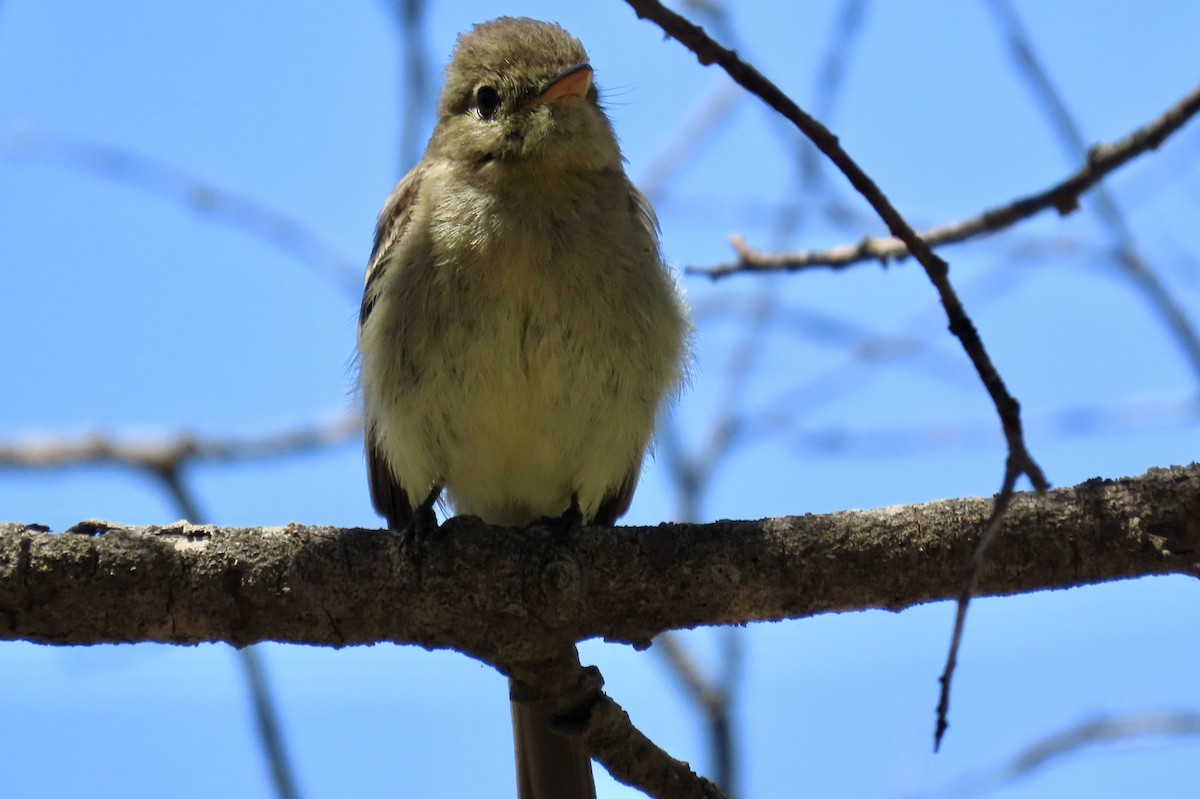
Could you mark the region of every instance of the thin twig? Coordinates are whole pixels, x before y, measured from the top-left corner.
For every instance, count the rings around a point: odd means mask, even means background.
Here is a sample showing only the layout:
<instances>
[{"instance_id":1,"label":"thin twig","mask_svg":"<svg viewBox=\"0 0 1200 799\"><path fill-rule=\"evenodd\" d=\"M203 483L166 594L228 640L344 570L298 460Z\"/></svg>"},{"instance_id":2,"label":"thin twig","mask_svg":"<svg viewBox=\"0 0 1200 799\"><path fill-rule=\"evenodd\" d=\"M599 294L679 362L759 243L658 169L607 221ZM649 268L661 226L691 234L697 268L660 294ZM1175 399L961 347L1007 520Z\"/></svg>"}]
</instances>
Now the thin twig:
<instances>
[{"instance_id":1,"label":"thin twig","mask_svg":"<svg viewBox=\"0 0 1200 799\"><path fill-rule=\"evenodd\" d=\"M1115 142L1095 146L1088 152L1086 164L1064 180L1041 191L986 210L968 219L926 230L919 237L931 247L958 243L1006 229L1021 221L1052 208L1064 216L1077 210L1080 197L1109 174L1140 155L1157 148L1200 111L1200 84L1178 102L1154 120ZM731 241L738 256L737 262L708 267L688 267L685 272L718 278L742 272L795 271L812 268L843 268L869 261L878 261L886 266L891 261L906 258L910 253L909 247L898 237L864 237L859 243L823 250L782 253L767 253L752 248L738 235Z\"/></svg>"},{"instance_id":2,"label":"thin twig","mask_svg":"<svg viewBox=\"0 0 1200 799\"><path fill-rule=\"evenodd\" d=\"M984 526L982 535L967 569L957 603L956 617L950 646L943 673L939 679L941 687L937 711L934 750L938 749L948 725L948 715L950 691L965 623L966 613L977 584L979 571L987 552L1000 529L1005 513L1015 493L1015 483L1021 472L1021 468L1010 455L1006 463L1005 474L1001 491L994 501L992 514Z\"/></svg>"}]
</instances>

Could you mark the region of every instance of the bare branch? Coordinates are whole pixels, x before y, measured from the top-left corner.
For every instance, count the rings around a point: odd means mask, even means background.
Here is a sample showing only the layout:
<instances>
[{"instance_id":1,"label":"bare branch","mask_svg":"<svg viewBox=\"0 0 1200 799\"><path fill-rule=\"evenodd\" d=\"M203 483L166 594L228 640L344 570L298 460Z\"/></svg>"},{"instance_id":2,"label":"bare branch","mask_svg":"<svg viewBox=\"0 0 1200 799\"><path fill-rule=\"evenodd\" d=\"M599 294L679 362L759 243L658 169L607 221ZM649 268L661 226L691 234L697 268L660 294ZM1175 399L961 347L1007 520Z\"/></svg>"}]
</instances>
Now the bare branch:
<instances>
[{"instance_id":1,"label":"bare branch","mask_svg":"<svg viewBox=\"0 0 1200 799\"><path fill-rule=\"evenodd\" d=\"M231 529L183 524L137 529L93 520L56 535L22 524L0 524L0 638L60 643L228 641L238 646L268 640L341 646L385 641L459 650L541 690L539 699L616 777L663 796L719 796L715 788L663 753L630 725L624 711L600 692L600 674L580 667L569 643L596 636L643 646L664 629L808 616L815 613L874 607L897 609L958 594L960 567L990 517L998 537L978 576L981 593L1011 593L1161 573L1200 574L1200 466L1153 470L1140 478L1090 482L1044 495L1015 494L1007 513L987 499L965 499L864 512L651 528L589 528L565 540L560 530L532 528L517 536L468 516L447 521L440 535L413 542L396 532L308 527Z\"/></svg>"},{"instance_id":2,"label":"bare branch","mask_svg":"<svg viewBox=\"0 0 1200 799\"><path fill-rule=\"evenodd\" d=\"M655 744L633 725L627 713L601 689L603 678L595 667L582 667L574 646L565 646L557 656L536 662L514 664L508 673L517 681L514 698L537 709L554 720L560 732L578 742L618 780L660 799L723 799L724 794L709 781L696 775L687 763L675 759Z\"/></svg>"},{"instance_id":3,"label":"bare branch","mask_svg":"<svg viewBox=\"0 0 1200 799\"><path fill-rule=\"evenodd\" d=\"M101 465L111 465L146 470L165 476L192 461L215 462L231 462L285 457L299 452L339 445L357 437L361 430L361 418L355 410L324 423L316 423L264 435L237 437L204 436L183 431L157 440L138 441L96 434L70 438L0 442L0 468L55 469Z\"/></svg>"},{"instance_id":4,"label":"bare branch","mask_svg":"<svg viewBox=\"0 0 1200 799\"><path fill-rule=\"evenodd\" d=\"M1109 174L1146 152L1156 149L1200 111L1200 85L1154 120L1113 143L1097 145L1088 152L1087 163L1072 175L1044 190L986 210L966 220L926 230L919 235L929 246L935 247L957 243L1000 231L1052 207L1064 216L1077 210L1080 197ZM878 261L886 266L892 260L906 258L910 253L908 246L898 238L864 237L858 244L841 246L826 250L783 253L765 253L752 248L740 237L734 237L732 243L738 255L737 262L710 267L689 267L686 272L718 278L741 272L796 271L811 268L844 268L867 261Z\"/></svg>"},{"instance_id":5,"label":"bare branch","mask_svg":"<svg viewBox=\"0 0 1200 799\"><path fill-rule=\"evenodd\" d=\"M589 528L569 539L533 528L519 537L470 517L453 518L414 552L399 533L314 527L230 529L179 524L161 528L131 528L89 521L60 536L9 523L0 534L0 637L66 644L145 640L179 643L224 640L240 646L262 640L342 645L387 641L458 650L500 666L552 657L563 642L597 637L644 646L660 631L706 624L738 624L865 608L901 609L921 602L958 597L961 573L994 509L991 499L975 498L866 511L652 528ZM1141 477L1089 482L1043 495L1015 494L978 580L982 594L1002 594L1164 573L1200 574L1200 466L1152 470Z\"/></svg>"},{"instance_id":6,"label":"bare branch","mask_svg":"<svg viewBox=\"0 0 1200 799\"><path fill-rule=\"evenodd\" d=\"M1038 492L1047 491L1048 482L1027 448L1023 435L1019 404L1009 392L949 279L949 266L912 229L874 182L842 148L836 136L808 114L762 74L713 40L701 29L655 0L626 0L639 16L651 18L670 36L679 41L695 53L702 64L717 63L736 81L794 124L828 157L872 206L891 232L922 265L938 293L948 319L950 332L958 338L990 396L1000 418L1008 449L1004 483L967 579L960 595L959 618L943 682L943 691L948 691L954 658L968 599L974 587L976 569L1002 521L1017 478L1024 474ZM944 729L947 694L943 692L943 700L939 705L938 741Z\"/></svg>"}]
</instances>

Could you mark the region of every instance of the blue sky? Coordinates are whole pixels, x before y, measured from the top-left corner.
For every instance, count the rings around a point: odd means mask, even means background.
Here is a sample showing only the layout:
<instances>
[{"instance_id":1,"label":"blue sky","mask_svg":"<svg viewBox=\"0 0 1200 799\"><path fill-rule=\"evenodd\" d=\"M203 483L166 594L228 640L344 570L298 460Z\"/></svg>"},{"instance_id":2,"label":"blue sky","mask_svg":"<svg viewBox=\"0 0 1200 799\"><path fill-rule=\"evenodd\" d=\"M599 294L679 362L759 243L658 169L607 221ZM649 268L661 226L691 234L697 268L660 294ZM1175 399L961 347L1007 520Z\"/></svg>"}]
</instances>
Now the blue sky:
<instances>
[{"instance_id":1,"label":"blue sky","mask_svg":"<svg viewBox=\"0 0 1200 799\"><path fill-rule=\"evenodd\" d=\"M350 407L356 292L378 207L409 163L401 145L406 95L398 30L384 3L74 3L7 0L0 12L0 441L107 433L131 440L172 434L251 435L336 418ZM1101 715L1200 710L1196 673L1200 594L1194 580L1157 578L973 604L943 753L930 753L936 688L954 611L948 604L830 616L745 629L738 722L742 796L944 796L1043 737ZM1000 486L1004 449L989 401L952 339L924 273L908 263L764 278L681 279L698 319L696 378L672 420L687 451L699 453L725 410L778 424L722 457L699 509L700 518L753 518L991 494ZM1077 168L1006 50L988 2L868 3L836 101L821 109L818 78L841 3L731 3L738 51L824 121L917 228L955 220L1055 182ZM1032 452L1056 486L1194 460L1200 436L1194 404L1197 376L1165 326L1113 264L1111 232L1089 203L1065 220L1047 213L1015 231L944 250L966 305L1026 415ZM271 796L235 654L228 646L59 648L0 644L0 746L9 756L4 796ZM263 646L303 795L511 796L511 759L504 680L490 668L453 653L384 646L343 650ZM798 184L795 134L752 99L741 96L654 193L667 258L679 267L728 261L731 233L763 248L816 248L853 242L882 228L840 177L826 171L821 195ZM1089 142L1112 141L1151 119L1195 86L1200 8L1185 1L1153 3L1016 2L1037 53ZM435 77L461 29L502 13L557 20L585 42L635 180L648 181L729 82L614 0L589 4L435 2L424 27ZM218 524L378 526L367 497L360 445L356 440L282 461L192 467L187 475L204 513ZM1143 254L1194 321L1199 322L1200 125L1194 124L1107 182ZM160 524L180 515L159 486L134 473L84 467L59 473L0 471L0 518L65 527L85 517ZM1073 758L996 792L1007 797L1195 796L1197 741L1140 739ZM204 206L124 181L67 157L73 142L147 160L295 219L353 274L334 277ZM658 656L588 641L581 650L643 730L675 755L708 769L701 727ZM681 513L660 453L625 522L650 525ZM723 634L701 630L685 636L702 663L714 664ZM753 367L730 399L730 365L748 347ZM767 321L746 345L752 308L766 309ZM1099 428L1073 432L1062 419L1100 419ZM601 776L602 797L633 795Z\"/></svg>"}]
</instances>

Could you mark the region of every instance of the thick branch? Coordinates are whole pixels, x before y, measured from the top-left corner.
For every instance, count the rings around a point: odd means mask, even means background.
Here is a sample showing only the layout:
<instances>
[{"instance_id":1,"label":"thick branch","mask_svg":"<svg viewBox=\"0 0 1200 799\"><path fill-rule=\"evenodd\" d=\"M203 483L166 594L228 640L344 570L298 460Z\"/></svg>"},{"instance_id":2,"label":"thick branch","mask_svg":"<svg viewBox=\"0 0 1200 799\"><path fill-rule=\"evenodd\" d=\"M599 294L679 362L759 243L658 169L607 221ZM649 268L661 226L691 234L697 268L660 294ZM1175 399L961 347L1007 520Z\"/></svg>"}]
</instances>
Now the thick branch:
<instances>
[{"instance_id":1,"label":"thick branch","mask_svg":"<svg viewBox=\"0 0 1200 799\"><path fill-rule=\"evenodd\" d=\"M589 528L574 536L539 528L517 531L489 527L473 517L450 520L438 534L411 542L395 532L302 527L233 529L185 524L141 529L87 521L58 536L36 526L0 523L0 638L56 643L228 641L240 645L266 640L342 645L386 641L456 649L485 661L539 690L520 699L542 707L618 778L660 797L721 797L719 790L641 735L621 708L602 692L599 672L580 666L571 641L596 636L646 646L655 634L669 628L799 617L821 612L873 607L896 609L957 594L962 567L993 508L988 499L965 499L886 509L704 525L664 525L657 528ZM1008 593L1161 573L1200 573L1200 465L1115 481L1096 480L1041 496L1018 495L1003 519L991 557L978 574L981 593Z\"/></svg>"},{"instance_id":2,"label":"thick branch","mask_svg":"<svg viewBox=\"0 0 1200 799\"><path fill-rule=\"evenodd\" d=\"M473 517L457 518L411 551L400 534L372 530L305 527L231 529L182 524L142 529L87 522L60 536L19 524L0 525L0 638L59 643L228 641L240 645L269 640L341 646L385 641L459 650L501 667L553 658L565 642L597 636L644 646L663 629L803 617L824 612L868 608L897 609L958 595L963 572L993 506L990 499L955 499L920 505L739 522L633 528L588 528L574 538L538 528L520 532L489 527ZM978 581L981 594L1004 594L1164 573L1200 574L1200 465L1112 481L1095 480L1038 497L1021 493L1014 499Z\"/></svg>"}]
</instances>

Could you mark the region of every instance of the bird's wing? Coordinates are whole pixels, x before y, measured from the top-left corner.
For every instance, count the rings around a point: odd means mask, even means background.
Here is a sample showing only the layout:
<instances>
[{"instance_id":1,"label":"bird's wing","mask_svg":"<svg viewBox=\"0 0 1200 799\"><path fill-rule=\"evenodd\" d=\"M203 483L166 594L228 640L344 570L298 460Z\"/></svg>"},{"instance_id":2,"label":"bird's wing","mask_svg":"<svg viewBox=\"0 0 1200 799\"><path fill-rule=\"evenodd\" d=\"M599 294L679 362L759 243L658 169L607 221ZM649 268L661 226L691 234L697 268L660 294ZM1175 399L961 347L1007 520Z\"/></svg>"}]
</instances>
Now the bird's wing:
<instances>
[{"instance_id":1,"label":"bird's wing","mask_svg":"<svg viewBox=\"0 0 1200 799\"><path fill-rule=\"evenodd\" d=\"M629 508L639 479L642 462L640 457L619 485L603 496L596 512L589 522L595 524L613 526L619 518L625 514Z\"/></svg>"},{"instance_id":2,"label":"bird's wing","mask_svg":"<svg viewBox=\"0 0 1200 799\"><path fill-rule=\"evenodd\" d=\"M367 265L363 298L360 310L359 327L360 335L384 285L383 276L394 263L394 256L410 222L420 180L419 171L413 170L397 185L383 206L377 222L373 249ZM408 525L413 513L413 507L405 490L399 483L374 440L374 434L369 424L365 434L365 446L369 487L373 505L377 512L386 518L390 529L402 529Z\"/></svg>"},{"instance_id":3,"label":"bird's wing","mask_svg":"<svg viewBox=\"0 0 1200 799\"><path fill-rule=\"evenodd\" d=\"M392 260L389 256L393 254L409 226L421 176L419 170L413 169L397 185L387 199L377 219L373 248L366 268L364 292L360 310L359 327L360 333L375 303L382 285L382 278Z\"/></svg>"},{"instance_id":4,"label":"bird's wing","mask_svg":"<svg viewBox=\"0 0 1200 799\"><path fill-rule=\"evenodd\" d=\"M610 526L628 511L637 486L643 461L639 456L622 481L603 496L596 512L590 522ZM647 197L631 181L627 183L631 211L649 235L657 249L659 238L659 227L656 215Z\"/></svg>"},{"instance_id":5,"label":"bird's wing","mask_svg":"<svg viewBox=\"0 0 1200 799\"><path fill-rule=\"evenodd\" d=\"M649 200L632 182L627 179L627 183L632 211L652 238L656 247L659 243L659 223L657 217Z\"/></svg>"}]
</instances>

